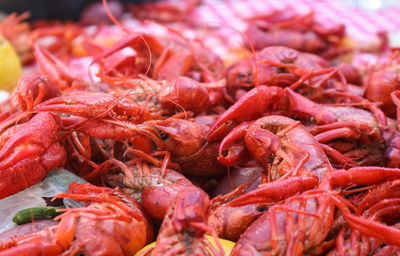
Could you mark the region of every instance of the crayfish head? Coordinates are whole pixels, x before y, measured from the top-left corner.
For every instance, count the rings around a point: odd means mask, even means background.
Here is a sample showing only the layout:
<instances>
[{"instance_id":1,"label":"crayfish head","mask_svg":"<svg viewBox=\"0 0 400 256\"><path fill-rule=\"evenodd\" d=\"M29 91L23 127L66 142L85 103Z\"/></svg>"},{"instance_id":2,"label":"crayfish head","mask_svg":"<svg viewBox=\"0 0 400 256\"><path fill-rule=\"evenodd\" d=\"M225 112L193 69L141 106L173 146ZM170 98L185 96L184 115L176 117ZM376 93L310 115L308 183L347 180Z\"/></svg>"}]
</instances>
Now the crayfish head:
<instances>
[{"instance_id":1,"label":"crayfish head","mask_svg":"<svg viewBox=\"0 0 400 256\"><path fill-rule=\"evenodd\" d=\"M195 113L200 113L204 111L208 108L210 99L209 98L209 93L203 85L192 79L187 77L178 76L174 79L168 82L160 91L158 95L158 99L161 104L164 108L169 109L173 111L191 111Z\"/></svg>"},{"instance_id":2,"label":"crayfish head","mask_svg":"<svg viewBox=\"0 0 400 256\"><path fill-rule=\"evenodd\" d=\"M31 105L35 105L42 102L55 97L60 96L61 92L57 85L49 81L47 77L43 74L35 73L24 76L19 80L15 89L11 95L11 104L13 108L22 107L21 111L22 110L32 110L28 108ZM21 106L22 102L20 103L18 99L20 97L24 99L23 106ZM31 101L33 102L26 102Z\"/></svg>"},{"instance_id":3,"label":"crayfish head","mask_svg":"<svg viewBox=\"0 0 400 256\"><path fill-rule=\"evenodd\" d=\"M257 127L250 130L247 134L245 139L246 145L248 150L255 160L263 166L267 163L273 161L278 151L282 147L279 138L272 132L267 130L260 127Z\"/></svg>"},{"instance_id":4,"label":"crayfish head","mask_svg":"<svg viewBox=\"0 0 400 256\"><path fill-rule=\"evenodd\" d=\"M159 150L165 150L170 152L173 158L176 158L184 156L190 155L196 152L203 146L206 141L206 137L207 128L204 126L191 121L179 119L170 118L170 119L158 121L150 121L145 124L148 125L152 125L154 134L156 135L157 139L153 140L157 146Z\"/></svg>"},{"instance_id":5,"label":"crayfish head","mask_svg":"<svg viewBox=\"0 0 400 256\"><path fill-rule=\"evenodd\" d=\"M228 70L226 78L227 78L227 86L236 88L239 87L252 87L253 83L253 68L250 60L242 60L235 64L231 67Z\"/></svg>"}]
</instances>

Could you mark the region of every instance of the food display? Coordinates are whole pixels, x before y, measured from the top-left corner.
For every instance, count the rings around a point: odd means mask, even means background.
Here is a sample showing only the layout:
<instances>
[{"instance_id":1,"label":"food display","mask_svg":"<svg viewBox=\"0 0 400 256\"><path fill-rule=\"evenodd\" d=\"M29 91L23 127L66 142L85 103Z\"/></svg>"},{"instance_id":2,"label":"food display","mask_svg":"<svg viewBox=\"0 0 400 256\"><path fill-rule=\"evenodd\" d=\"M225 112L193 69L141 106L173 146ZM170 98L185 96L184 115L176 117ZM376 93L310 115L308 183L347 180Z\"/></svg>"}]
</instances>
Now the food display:
<instances>
[{"instance_id":1,"label":"food display","mask_svg":"<svg viewBox=\"0 0 400 256\"><path fill-rule=\"evenodd\" d=\"M195 11L205 7L202 1L166 1L131 4L105 0L86 6L78 21L45 20L28 20L29 14L11 14L0 23L0 89L4 97L0 97L0 255L112 255L147 256L164 255L400 255L400 51L391 45L388 34L381 30L374 39L374 44L359 44L341 23L326 24L317 19L313 12L301 13L292 8L246 17L242 28L220 23L205 23L195 18ZM226 42L221 49L210 47L215 40Z\"/></svg>"}]
</instances>

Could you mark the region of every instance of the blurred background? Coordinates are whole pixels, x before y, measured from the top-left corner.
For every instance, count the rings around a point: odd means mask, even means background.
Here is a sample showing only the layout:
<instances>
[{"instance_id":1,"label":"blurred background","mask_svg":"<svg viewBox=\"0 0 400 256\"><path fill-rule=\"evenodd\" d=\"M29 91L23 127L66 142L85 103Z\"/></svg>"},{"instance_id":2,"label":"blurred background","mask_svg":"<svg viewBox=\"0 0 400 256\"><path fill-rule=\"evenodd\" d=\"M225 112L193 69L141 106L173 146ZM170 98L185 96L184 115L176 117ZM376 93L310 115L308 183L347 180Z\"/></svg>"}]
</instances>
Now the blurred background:
<instances>
[{"instance_id":1,"label":"blurred background","mask_svg":"<svg viewBox=\"0 0 400 256\"><path fill-rule=\"evenodd\" d=\"M21 13L25 11L29 11L31 15L31 19L60 19L64 20L68 19L75 20L79 19L81 12L89 5L94 2L101 2L101 0L0 0L0 11L4 13L18 12ZM361 10L368 12L373 11L378 11L390 7L397 6L400 1L396 0L330 0L330 2L341 2L344 6L349 5ZM316 4L319 2L325 2L325 0L320 1L308 0L262 0L267 3L278 4L281 2L285 2L293 4L308 2L313 2ZM146 2L155 2L158 0L113 0L123 3L130 3L134 4ZM223 2L220 0L212 0L204 2ZM348 11L345 7L342 11ZM187 1L181 0L182 4ZM176 0L174 1L178 2L180 1ZM241 2L240 0L236 2Z\"/></svg>"},{"instance_id":2,"label":"blurred background","mask_svg":"<svg viewBox=\"0 0 400 256\"><path fill-rule=\"evenodd\" d=\"M6 14L14 12L22 13L29 10L31 19L51 19L74 20L78 20L82 11L94 2L101 3L101 0L0 0L0 11ZM156 0L118 0L118 2L125 3L134 3L153 2ZM107 2L113 2L112 0Z\"/></svg>"},{"instance_id":3,"label":"blurred background","mask_svg":"<svg viewBox=\"0 0 400 256\"><path fill-rule=\"evenodd\" d=\"M139 20L143 18L136 15L128 6L151 2L167 2L179 7L184 15L199 23L207 24L216 23L228 24L242 31L246 26L242 19L256 15L264 15L275 10L283 10L289 7L299 12L306 13L313 9L316 20L326 24L343 23L346 27L347 33L358 42L374 42L381 31L386 31L390 39L392 46L400 47L400 0L281 0L167 0L163 1L151 0L108 0L110 8L117 18L122 18L128 8L130 12L129 19L135 19ZM85 24L96 24L100 20L105 23L110 23L110 20L106 14L100 0L0 0L0 20L4 19L9 13L16 12L21 13L29 10L31 20L43 19L76 20L84 21ZM191 11L182 11L186 9ZM151 8L147 10L151 12Z\"/></svg>"}]
</instances>

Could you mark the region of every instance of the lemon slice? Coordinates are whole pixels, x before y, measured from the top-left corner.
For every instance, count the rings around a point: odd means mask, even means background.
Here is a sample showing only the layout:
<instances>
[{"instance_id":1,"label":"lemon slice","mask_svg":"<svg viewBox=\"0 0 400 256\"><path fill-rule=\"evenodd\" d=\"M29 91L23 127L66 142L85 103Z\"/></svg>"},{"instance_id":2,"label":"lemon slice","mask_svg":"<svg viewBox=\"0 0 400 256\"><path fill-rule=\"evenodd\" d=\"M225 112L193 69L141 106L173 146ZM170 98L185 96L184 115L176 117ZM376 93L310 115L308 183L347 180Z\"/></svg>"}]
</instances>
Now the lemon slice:
<instances>
[{"instance_id":1,"label":"lemon slice","mask_svg":"<svg viewBox=\"0 0 400 256\"><path fill-rule=\"evenodd\" d=\"M19 58L16 52L13 47L8 40L1 36L0 37L0 89L10 91L14 88L17 83L18 79L21 77L22 69L21 63Z\"/></svg>"},{"instance_id":2,"label":"lemon slice","mask_svg":"<svg viewBox=\"0 0 400 256\"><path fill-rule=\"evenodd\" d=\"M235 244L234 242L220 238L219 240L225 252L225 256L229 255ZM149 244L143 248L138 252L134 255L136 256L140 255L140 254L149 249L155 247L156 243L157 242L152 242L154 243ZM214 246L216 246L214 238L211 236L206 235L206 236Z\"/></svg>"}]
</instances>

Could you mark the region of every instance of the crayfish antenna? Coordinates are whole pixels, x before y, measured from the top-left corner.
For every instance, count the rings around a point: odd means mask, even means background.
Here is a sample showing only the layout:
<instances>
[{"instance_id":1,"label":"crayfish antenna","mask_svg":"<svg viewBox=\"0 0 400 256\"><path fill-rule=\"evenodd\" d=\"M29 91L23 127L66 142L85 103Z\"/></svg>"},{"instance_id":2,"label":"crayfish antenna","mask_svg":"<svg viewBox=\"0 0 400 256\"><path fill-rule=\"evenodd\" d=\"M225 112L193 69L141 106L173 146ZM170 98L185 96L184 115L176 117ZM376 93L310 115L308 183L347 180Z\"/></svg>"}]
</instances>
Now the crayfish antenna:
<instances>
[{"instance_id":1,"label":"crayfish antenna","mask_svg":"<svg viewBox=\"0 0 400 256\"><path fill-rule=\"evenodd\" d=\"M102 0L103 5L108 16L115 25L116 25L122 30L126 33L129 34L129 31L124 27L123 27L113 14L110 10L108 4L107 0Z\"/></svg>"},{"instance_id":2,"label":"crayfish antenna","mask_svg":"<svg viewBox=\"0 0 400 256\"><path fill-rule=\"evenodd\" d=\"M110 10L108 4L107 0L102 0L103 5L107 14L113 23L117 26L128 35L130 34L130 31L125 28L116 18ZM150 72L152 60L152 55L151 48L149 44L146 39L145 39L141 33L140 32L137 36L145 43L149 56L149 63L146 70L145 75L144 73L145 76ZM93 80L91 72L91 68L98 58L97 58L91 62L89 66L89 75L93 83ZM134 90L135 89L131 89L127 94L127 95ZM105 57L104 54L99 55ZM117 104L118 100L116 100ZM130 41L132 40L127 40Z\"/></svg>"},{"instance_id":3,"label":"crayfish antenna","mask_svg":"<svg viewBox=\"0 0 400 256\"><path fill-rule=\"evenodd\" d=\"M144 218L142 214L131 208L129 204L133 199L131 199L126 195L118 192L117 190L106 187L99 187L92 185L88 183L84 184L79 184L76 182L74 182L69 185L69 193L60 193L51 199L53 200L59 198L69 198L74 199L79 201L96 202L107 202L114 205L120 209L126 214L129 215L138 220L142 220ZM67 210L70 211L74 211L74 207Z\"/></svg>"},{"instance_id":4,"label":"crayfish antenna","mask_svg":"<svg viewBox=\"0 0 400 256\"><path fill-rule=\"evenodd\" d=\"M107 0L102 0L103 4L107 14L113 23L116 25L123 31L127 34L130 34L130 31L125 28L115 17L109 9ZM149 64L145 73L145 75L147 75L151 68L152 58L151 48L145 38L141 35L138 36L143 40L143 41L146 45L149 55Z\"/></svg>"}]
</instances>

